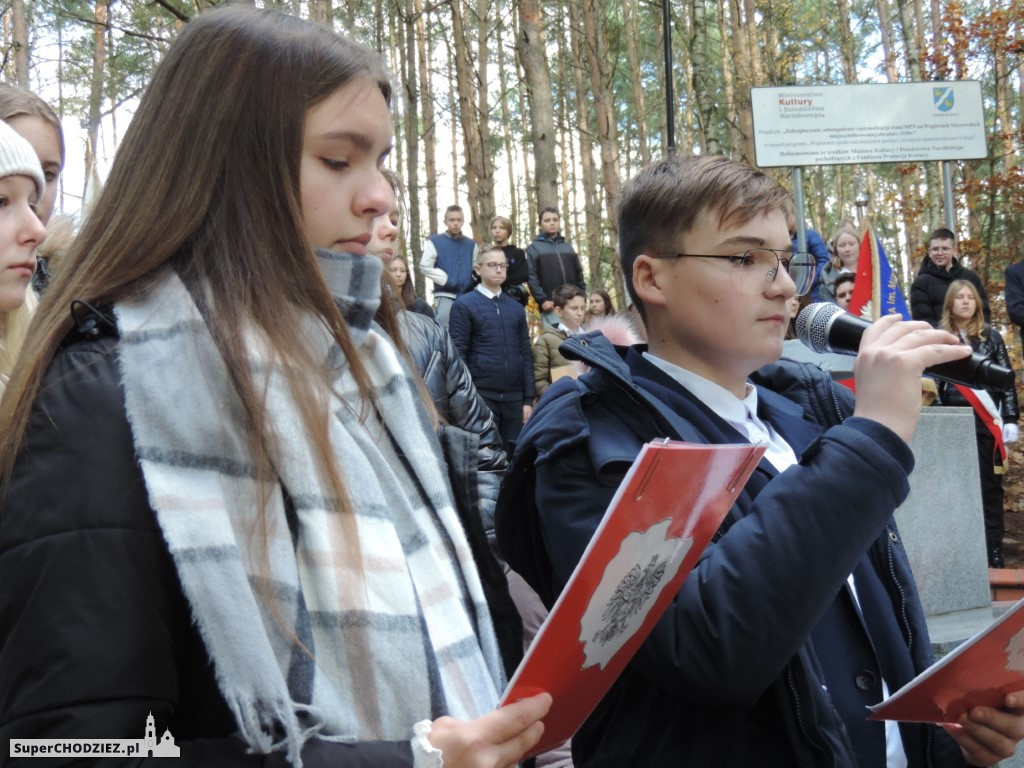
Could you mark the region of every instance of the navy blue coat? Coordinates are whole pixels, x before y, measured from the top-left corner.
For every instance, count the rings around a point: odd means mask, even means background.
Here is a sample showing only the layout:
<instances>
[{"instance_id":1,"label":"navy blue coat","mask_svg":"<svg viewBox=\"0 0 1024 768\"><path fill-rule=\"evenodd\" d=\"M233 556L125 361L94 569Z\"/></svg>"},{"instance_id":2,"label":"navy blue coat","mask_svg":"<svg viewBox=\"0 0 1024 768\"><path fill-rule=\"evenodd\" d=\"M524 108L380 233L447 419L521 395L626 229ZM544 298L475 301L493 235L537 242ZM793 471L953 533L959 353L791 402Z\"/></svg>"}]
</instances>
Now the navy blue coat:
<instances>
[{"instance_id":1,"label":"navy blue coat","mask_svg":"<svg viewBox=\"0 0 1024 768\"><path fill-rule=\"evenodd\" d=\"M908 446L886 427L866 419L850 418L853 397L817 369L787 361L758 371L759 415L775 427L801 459L781 475L765 460L758 466L724 524L641 649L573 740L575 766L767 767L881 765L865 757L859 762L825 679L812 636L826 612L845 594L845 580L859 568L869 568L901 647L895 651L913 674L932 663L924 617L892 513L906 496L913 458ZM495 511L499 550L550 607L570 575L623 476L643 443L660 436L702 443L744 442L744 438L640 355L638 348L614 348L598 332L568 339L560 348L565 357L581 359L594 369L576 382L560 379L541 400L524 430ZM935 726L903 724L900 729L913 767L965 765L954 742Z\"/></svg>"},{"instance_id":2,"label":"navy blue coat","mask_svg":"<svg viewBox=\"0 0 1024 768\"><path fill-rule=\"evenodd\" d=\"M1024 261L1010 265L1005 271L1005 298L1007 312L1011 321L1024 330Z\"/></svg>"},{"instance_id":3,"label":"navy blue coat","mask_svg":"<svg viewBox=\"0 0 1024 768\"><path fill-rule=\"evenodd\" d=\"M497 299L490 299L477 289L457 298L452 306L449 321L449 332L459 352L470 371L477 391L487 399L531 402L535 395L532 354L525 312L521 305L502 292Z\"/></svg>"}]
</instances>

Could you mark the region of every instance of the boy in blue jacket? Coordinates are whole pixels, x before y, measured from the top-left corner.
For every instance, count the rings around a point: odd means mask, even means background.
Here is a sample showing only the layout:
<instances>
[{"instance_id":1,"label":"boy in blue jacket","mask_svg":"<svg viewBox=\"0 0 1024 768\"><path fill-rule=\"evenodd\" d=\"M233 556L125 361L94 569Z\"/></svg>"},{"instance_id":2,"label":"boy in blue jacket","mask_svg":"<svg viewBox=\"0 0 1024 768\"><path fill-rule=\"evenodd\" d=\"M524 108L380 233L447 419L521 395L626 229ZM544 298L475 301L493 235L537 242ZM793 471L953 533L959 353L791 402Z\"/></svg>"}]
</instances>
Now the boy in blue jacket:
<instances>
[{"instance_id":1,"label":"boy in blue jacket","mask_svg":"<svg viewBox=\"0 0 1024 768\"><path fill-rule=\"evenodd\" d=\"M455 345L470 371L475 387L492 411L503 443L506 447L517 438L523 425L530 416L535 391L532 354L524 307L500 290L508 269L506 257L501 247L491 244L482 247L477 254L474 269L481 280L476 289L459 297L451 307L449 330Z\"/></svg>"},{"instance_id":2,"label":"boy in blue jacket","mask_svg":"<svg viewBox=\"0 0 1024 768\"><path fill-rule=\"evenodd\" d=\"M913 456L908 446L920 412L920 375L925 367L969 354L955 337L921 323L884 317L865 333L856 365L857 400L814 367L779 360L788 321L786 301L812 287L815 266L809 255L793 253L786 222L790 204L786 191L763 173L725 157L671 157L645 169L624 188L620 205L620 258L630 293L648 328L649 347L614 348L598 332L568 339L560 350L592 368L577 381L559 380L541 400L523 434L498 500L497 529L500 552L550 606L569 577L629 465L645 442L664 437L702 443L762 443L767 452L708 549L640 650L572 742L575 766L809 767L944 768L991 764L1012 754L1024 731L1024 692L1008 695L1005 709L974 708L953 725L866 722L865 705L877 703L932 663L924 617L892 513L907 495Z\"/></svg>"}]
</instances>

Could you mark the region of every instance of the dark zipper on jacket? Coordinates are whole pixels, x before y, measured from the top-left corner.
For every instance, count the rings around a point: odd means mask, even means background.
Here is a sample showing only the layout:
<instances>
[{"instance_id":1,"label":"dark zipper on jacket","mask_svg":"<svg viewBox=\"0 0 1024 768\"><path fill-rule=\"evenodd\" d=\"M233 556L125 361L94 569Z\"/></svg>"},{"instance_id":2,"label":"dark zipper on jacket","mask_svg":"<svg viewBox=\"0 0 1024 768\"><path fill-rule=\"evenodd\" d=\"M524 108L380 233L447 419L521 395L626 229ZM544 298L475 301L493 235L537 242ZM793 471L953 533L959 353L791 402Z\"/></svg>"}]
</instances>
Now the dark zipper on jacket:
<instances>
[{"instance_id":1,"label":"dark zipper on jacket","mask_svg":"<svg viewBox=\"0 0 1024 768\"><path fill-rule=\"evenodd\" d=\"M835 388L835 383L831 376L831 372L822 370L828 386L830 398L837 421L833 425L841 424L845 421L845 417L843 414L837 399Z\"/></svg>"},{"instance_id":2,"label":"dark zipper on jacket","mask_svg":"<svg viewBox=\"0 0 1024 768\"><path fill-rule=\"evenodd\" d=\"M904 629L905 642L912 661L915 637L906 613L906 594L896 573L894 566L893 547L895 534L887 529L886 546L886 563L890 578L900 597L900 604L899 619ZM934 768L932 749L933 741L933 733L930 724L919 724L924 730L925 738L924 755L927 768Z\"/></svg>"},{"instance_id":3,"label":"dark zipper on jacket","mask_svg":"<svg viewBox=\"0 0 1024 768\"><path fill-rule=\"evenodd\" d=\"M651 422L654 428L659 432L661 437L667 438L672 431L671 429L660 423L657 414L652 412L650 405L635 396L629 388L620 382L613 376L609 376L614 387L624 393L627 398L636 406L641 409L651 418ZM674 439L681 439L680 435Z\"/></svg>"},{"instance_id":4,"label":"dark zipper on jacket","mask_svg":"<svg viewBox=\"0 0 1024 768\"><path fill-rule=\"evenodd\" d=\"M564 267L564 263L562 258L562 254L558 248L558 244L557 241L554 245L556 258L558 262L562 276L562 285L569 283L570 281L567 276Z\"/></svg>"},{"instance_id":5,"label":"dark zipper on jacket","mask_svg":"<svg viewBox=\"0 0 1024 768\"><path fill-rule=\"evenodd\" d=\"M492 301L496 311L499 328L503 342L504 352L505 377L507 381L510 378L509 363L509 353L507 341L507 338L503 324L497 298L493 298Z\"/></svg>"},{"instance_id":6,"label":"dark zipper on jacket","mask_svg":"<svg viewBox=\"0 0 1024 768\"><path fill-rule=\"evenodd\" d=\"M792 697L795 712L794 713L801 732L807 742L811 747L825 758L827 765L834 766L835 762L828 749L814 739L812 737L804 721L799 692L794 677L793 664L792 660L787 666L787 681Z\"/></svg>"}]
</instances>

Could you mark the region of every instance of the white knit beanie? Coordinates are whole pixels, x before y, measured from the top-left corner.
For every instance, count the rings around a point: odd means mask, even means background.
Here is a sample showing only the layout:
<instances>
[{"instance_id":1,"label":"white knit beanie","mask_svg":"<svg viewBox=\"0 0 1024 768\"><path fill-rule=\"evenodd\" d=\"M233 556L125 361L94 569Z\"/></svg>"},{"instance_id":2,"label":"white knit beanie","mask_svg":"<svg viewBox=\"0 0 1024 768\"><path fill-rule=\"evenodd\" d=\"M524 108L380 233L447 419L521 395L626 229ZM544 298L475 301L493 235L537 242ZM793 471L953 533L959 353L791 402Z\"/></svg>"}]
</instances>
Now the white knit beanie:
<instances>
[{"instance_id":1,"label":"white knit beanie","mask_svg":"<svg viewBox=\"0 0 1024 768\"><path fill-rule=\"evenodd\" d=\"M16 175L26 176L33 180L36 186L37 196L41 197L45 188L45 180L39 160L32 145L5 122L0 121L0 178Z\"/></svg>"}]
</instances>

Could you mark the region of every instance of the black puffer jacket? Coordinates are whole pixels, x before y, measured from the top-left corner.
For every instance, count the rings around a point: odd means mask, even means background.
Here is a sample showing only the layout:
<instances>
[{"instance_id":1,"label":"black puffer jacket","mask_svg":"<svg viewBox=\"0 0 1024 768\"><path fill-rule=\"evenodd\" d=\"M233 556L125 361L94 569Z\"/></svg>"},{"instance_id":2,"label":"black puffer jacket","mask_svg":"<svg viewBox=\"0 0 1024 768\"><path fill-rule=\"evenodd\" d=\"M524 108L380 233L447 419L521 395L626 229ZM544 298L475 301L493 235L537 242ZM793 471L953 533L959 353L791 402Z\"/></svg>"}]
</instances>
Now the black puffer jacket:
<instances>
[{"instance_id":1,"label":"black puffer jacket","mask_svg":"<svg viewBox=\"0 0 1024 768\"><path fill-rule=\"evenodd\" d=\"M1012 367L1005 344L1000 334L989 325L985 325L980 338L971 339L971 347L974 352L993 361L998 365L1008 368ZM1016 423L1019 419L1019 409L1016 388L1012 388L1007 392L987 390L999 410L1003 421ZM941 405L971 407L955 386L944 382L939 382L938 387L939 401Z\"/></svg>"},{"instance_id":2,"label":"black puffer jacket","mask_svg":"<svg viewBox=\"0 0 1024 768\"><path fill-rule=\"evenodd\" d=\"M980 277L973 271L960 265L955 256L948 271L937 266L926 256L916 277L911 286L910 298L911 304L910 309L913 319L929 322L932 326L937 327L941 319L946 294L952 281L960 279L969 281L976 287L982 300L983 310L986 323L991 323L991 314L986 291Z\"/></svg>"},{"instance_id":3,"label":"black puffer jacket","mask_svg":"<svg viewBox=\"0 0 1024 768\"><path fill-rule=\"evenodd\" d=\"M564 284L574 284L586 293L586 285L579 257L572 245L561 235L550 236L540 232L526 250L529 273L529 288L538 306L551 299L554 290Z\"/></svg>"},{"instance_id":4,"label":"black puffer jacket","mask_svg":"<svg viewBox=\"0 0 1024 768\"><path fill-rule=\"evenodd\" d=\"M6 746L12 738L130 739L143 737L147 714L152 712L159 733L169 729L181 751L177 766L287 766L284 754L253 755L235 735L236 723L217 685L214 670L191 613L147 495L126 415L116 356L117 337L73 340L54 357L42 384L7 494L0 498L0 724L0 764L15 765ZM305 768L411 768L413 761L409 742L360 742L352 745L311 740L301 750ZM479 566L503 651L512 647L521 655L521 626L509 626L508 617L516 619L499 566ZM478 520L458 505L474 555L489 550ZM475 435L456 430L441 437L446 449L463 458L475 444ZM47 765L82 764L80 755L50 758ZM142 759L115 758L110 764L131 767ZM516 658L506 658L506 668L515 667ZM506 592L496 597L495 583Z\"/></svg>"},{"instance_id":5,"label":"black puffer jacket","mask_svg":"<svg viewBox=\"0 0 1024 768\"><path fill-rule=\"evenodd\" d=\"M493 541L493 526L494 508L502 476L507 466L507 458L490 410L477 392L468 369L456 349L449 333L436 322L422 315L402 311L398 314L402 338L443 421L480 437L474 463L476 470L475 494L479 501L480 515L489 539Z\"/></svg>"}]
</instances>

